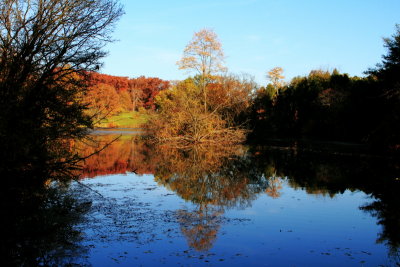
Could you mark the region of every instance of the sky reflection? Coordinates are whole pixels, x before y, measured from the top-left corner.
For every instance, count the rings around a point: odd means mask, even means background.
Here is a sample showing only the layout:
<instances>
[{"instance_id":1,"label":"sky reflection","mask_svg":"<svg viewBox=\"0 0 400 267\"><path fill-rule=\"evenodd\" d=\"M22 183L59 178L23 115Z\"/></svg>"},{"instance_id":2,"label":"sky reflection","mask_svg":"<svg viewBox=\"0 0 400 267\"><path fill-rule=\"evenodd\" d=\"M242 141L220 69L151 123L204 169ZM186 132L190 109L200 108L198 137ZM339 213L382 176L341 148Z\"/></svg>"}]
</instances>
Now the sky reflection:
<instances>
[{"instance_id":1,"label":"sky reflection","mask_svg":"<svg viewBox=\"0 0 400 267\"><path fill-rule=\"evenodd\" d=\"M379 265L390 266L400 261L397 234L383 222L396 223L396 195L381 189L397 187L392 172L381 173L381 180L374 184L376 169L349 169L340 159L324 158L311 159L309 155L290 155L264 150L239 147L228 151L195 149L182 151L152 147L135 140L125 138L99 154L97 160L91 158L88 164L95 163L99 166L83 166L92 174L102 166L127 166L123 174L112 174L112 167L106 175L89 175L80 182L91 189L86 193L93 199L92 208L88 215L91 219L81 225L85 238L84 244L91 248L88 261L95 266L124 265L233 265L237 266L245 264L279 266L343 266L350 265L375 266ZM343 162L360 165L358 158L355 163L346 158ZM377 209L376 203L382 203L386 210ZM359 177L363 177L365 183L359 183ZM104 160L109 158L110 162L98 164ZM384 217L389 212L394 218ZM121 168L113 168L119 173Z\"/></svg>"}]
</instances>

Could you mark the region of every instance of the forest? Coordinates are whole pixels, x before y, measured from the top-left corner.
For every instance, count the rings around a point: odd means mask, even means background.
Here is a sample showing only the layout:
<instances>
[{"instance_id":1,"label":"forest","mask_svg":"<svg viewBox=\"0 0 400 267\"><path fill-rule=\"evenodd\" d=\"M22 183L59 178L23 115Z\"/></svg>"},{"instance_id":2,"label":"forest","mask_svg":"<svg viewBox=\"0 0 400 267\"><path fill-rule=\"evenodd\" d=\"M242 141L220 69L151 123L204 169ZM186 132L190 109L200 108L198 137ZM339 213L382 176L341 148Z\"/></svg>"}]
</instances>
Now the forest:
<instances>
[{"instance_id":1,"label":"forest","mask_svg":"<svg viewBox=\"0 0 400 267\"><path fill-rule=\"evenodd\" d=\"M212 30L204 29L196 33L185 49L183 57L177 63L180 68L191 71L194 75L182 81L167 81L157 78L147 78L143 76L136 78L119 77L103 74L93 73L90 87L84 98L84 102L89 106L88 112L94 117L101 119L110 115L132 111L150 114L148 121L143 127L159 142L174 142L184 146L195 143L219 143L262 142L275 138L347 142L367 145L370 150L385 152L399 152L400 145L400 26L396 25L396 34L389 38L384 39L384 45L387 49L387 54L383 56L382 62L365 71L365 77L350 76L335 69L331 71L318 69L312 71L306 76L298 76L288 82L284 81L283 68L277 67L269 71L266 75L270 82L264 86L257 85L248 74L240 76L228 73L223 65L224 59L222 47L217 36Z\"/></svg>"}]
</instances>

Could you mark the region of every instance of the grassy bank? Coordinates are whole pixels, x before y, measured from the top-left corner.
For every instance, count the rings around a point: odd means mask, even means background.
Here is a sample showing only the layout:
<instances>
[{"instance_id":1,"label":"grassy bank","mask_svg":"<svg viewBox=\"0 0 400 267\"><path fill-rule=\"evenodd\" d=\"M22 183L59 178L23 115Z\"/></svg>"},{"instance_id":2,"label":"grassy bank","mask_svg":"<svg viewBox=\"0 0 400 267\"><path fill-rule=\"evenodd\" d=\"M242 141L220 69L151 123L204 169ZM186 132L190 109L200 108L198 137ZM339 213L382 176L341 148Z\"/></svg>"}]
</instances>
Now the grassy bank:
<instances>
[{"instance_id":1,"label":"grassy bank","mask_svg":"<svg viewBox=\"0 0 400 267\"><path fill-rule=\"evenodd\" d=\"M148 113L136 112L124 112L117 114L109 117L109 118L103 120L95 125L96 127L107 128L139 128L143 126L149 120L150 116Z\"/></svg>"}]
</instances>

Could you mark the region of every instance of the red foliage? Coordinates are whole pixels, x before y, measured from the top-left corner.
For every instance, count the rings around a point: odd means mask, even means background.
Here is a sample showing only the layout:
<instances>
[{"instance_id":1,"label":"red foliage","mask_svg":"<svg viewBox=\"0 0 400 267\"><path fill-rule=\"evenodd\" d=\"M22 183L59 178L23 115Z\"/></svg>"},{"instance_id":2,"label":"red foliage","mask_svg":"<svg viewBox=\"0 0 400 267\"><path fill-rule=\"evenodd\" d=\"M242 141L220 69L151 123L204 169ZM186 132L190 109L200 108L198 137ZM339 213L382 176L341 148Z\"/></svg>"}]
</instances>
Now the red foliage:
<instances>
[{"instance_id":1,"label":"red foliage","mask_svg":"<svg viewBox=\"0 0 400 267\"><path fill-rule=\"evenodd\" d=\"M128 90L129 86L129 81L128 77L124 77L108 75L104 74L97 73L93 73L91 74L92 84L96 84L100 83L107 84L113 86L118 93Z\"/></svg>"},{"instance_id":2,"label":"red foliage","mask_svg":"<svg viewBox=\"0 0 400 267\"><path fill-rule=\"evenodd\" d=\"M140 95L141 106L147 109L155 109L154 99L157 94L162 90L167 89L170 85L169 81L165 81L161 79L152 77L147 78L144 76L140 76L140 77L129 80L130 91L134 94L136 90L142 91L138 94Z\"/></svg>"}]
</instances>

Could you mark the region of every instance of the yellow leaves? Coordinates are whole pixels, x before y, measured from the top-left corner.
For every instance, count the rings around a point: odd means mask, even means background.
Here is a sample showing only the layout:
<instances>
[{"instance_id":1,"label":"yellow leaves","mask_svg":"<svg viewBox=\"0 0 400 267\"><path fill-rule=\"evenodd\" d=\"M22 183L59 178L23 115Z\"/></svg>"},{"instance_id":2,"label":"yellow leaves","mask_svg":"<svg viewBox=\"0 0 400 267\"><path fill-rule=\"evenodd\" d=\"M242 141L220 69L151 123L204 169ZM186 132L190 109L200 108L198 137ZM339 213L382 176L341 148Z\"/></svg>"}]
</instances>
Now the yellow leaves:
<instances>
[{"instance_id":1,"label":"yellow leaves","mask_svg":"<svg viewBox=\"0 0 400 267\"><path fill-rule=\"evenodd\" d=\"M178 66L179 64L179 69L192 69L196 68L197 61L196 58L197 57L189 56L185 58L180 59L182 60L177 62Z\"/></svg>"},{"instance_id":2,"label":"yellow leaves","mask_svg":"<svg viewBox=\"0 0 400 267\"><path fill-rule=\"evenodd\" d=\"M284 81L282 80L286 77L282 75L283 71L283 68L279 67L276 67L267 72L267 77L271 82L275 90L275 92L276 96L279 92L279 89L284 86Z\"/></svg>"},{"instance_id":3,"label":"yellow leaves","mask_svg":"<svg viewBox=\"0 0 400 267\"><path fill-rule=\"evenodd\" d=\"M204 29L194 34L193 38L185 48L182 59L177 62L179 68L197 72L197 76L179 83L166 93L162 94L156 99L160 115L158 121L154 120L149 127L152 133L158 141L177 141L185 144L202 143L217 143L231 144L243 141L245 136L244 130L234 126L234 118L248 105L244 104L248 99L248 94L240 81L233 79L229 82L216 74L227 69L223 65L224 55L216 34L211 29ZM211 89L211 95L207 92Z\"/></svg>"},{"instance_id":4,"label":"yellow leaves","mask_svg":"<svg viewBox=\"0 0 400 267\"><path fill-rule=\"evenodd\" d=\"M186 47L185 47L182 59L177 62L179 69L186 69L190 71L194 71L203 76L218 72L225 71L226 67L223 67L224 58L224 54L222 50L222 46L218 39L216 33L210 29L203 29L195 33L192 39Z\"/></svg>"},{"instance_id":5,"label":"yellow leaves","mask_svg":"<svg viewBox=\"0 0 400 267\"><path fill-rule=\"evenodd\" d=\"M271 80L274 85L275 85L276 82L285 78L286 77L282 75L283 71L283 68L279 67L276 67L272 69L267 73L267 78Z\"/></svg>"},{"instance_id":6,"label":"yellow leaves","mask_svg":"<svg viewBox=\"0 0 400 267\"><path fill-rule=\"evenodd\" d=\"M237 114L247 105L243 102L246 97L245 90L238 85L239 81L234 79L226 83L233 86L226 86L218 82L221 78L215 79L215 84L211 83L208 89L211 93L207 99L210 103L211 110L204 110L202 98L203 92L197 85L196 79L188 79L179 83L170 90L162 92L156 97L156 101L159 115L157 119L152 120L149 126L150 131L159 142L174 141L182 144L199 143L220 143L229 144L241 142L244 139L245 131L232 125L233 116Z\"/></svg>"}]
</instances>

